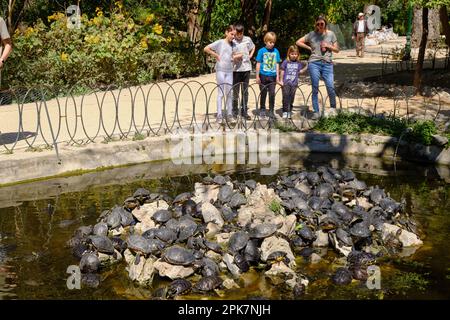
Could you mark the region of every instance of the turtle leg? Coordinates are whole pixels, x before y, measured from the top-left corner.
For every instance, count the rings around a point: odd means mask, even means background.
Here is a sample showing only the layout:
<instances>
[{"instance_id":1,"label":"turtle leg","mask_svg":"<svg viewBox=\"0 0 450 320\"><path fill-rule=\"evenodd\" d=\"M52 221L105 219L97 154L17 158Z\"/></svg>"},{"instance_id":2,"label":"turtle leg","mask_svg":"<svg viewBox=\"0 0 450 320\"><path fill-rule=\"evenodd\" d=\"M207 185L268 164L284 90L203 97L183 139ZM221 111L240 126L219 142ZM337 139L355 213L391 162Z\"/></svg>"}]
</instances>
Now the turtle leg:
<instances>
[{"instance_id":1,"label":"turtle leg","mask_svg":"<svg viewBox=\"0 0 450 320\"><path fill-rule=\"evenodd\" d=\"M112 256L113 256L114 259L117 259L117 255L116 251L114 251Z\"/></svg>"},{"instance_id":2,"label":"turtle leg","mask_svg":"<svg viewBox=\"0 0 450 320\"><path fill-rule=\"evenodd\" d=\"M138 253L135 258L135 260L134 264L137 265L140 263L140 254Z\"/></svg>"}]
</instances>

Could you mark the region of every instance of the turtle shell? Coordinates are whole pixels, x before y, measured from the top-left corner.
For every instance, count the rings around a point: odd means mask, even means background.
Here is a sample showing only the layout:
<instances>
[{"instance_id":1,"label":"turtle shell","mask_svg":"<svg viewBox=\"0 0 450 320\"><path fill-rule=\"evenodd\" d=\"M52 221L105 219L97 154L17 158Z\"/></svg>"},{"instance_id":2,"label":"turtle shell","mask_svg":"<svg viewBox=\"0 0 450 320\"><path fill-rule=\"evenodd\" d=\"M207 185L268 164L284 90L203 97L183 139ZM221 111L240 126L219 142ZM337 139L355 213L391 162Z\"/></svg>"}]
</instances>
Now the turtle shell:
<instances>
[{"instance_id":1,"label":"turtle shell","mask_svg":"<svg viewBox=\"0 0 450 320\"><path fill-rule=\"evenodd\" d=\"M278 230L278 226L274 224L268 223L264 223L258 225L251 229L249 233L250 237L251 238L255 238L260 239L268 237L272 235Z\"/></svg>"},{"instance_id":2,"label":"turtle shell","mask_svg":"<svg viewBox=\"0 0 450 320\"><path fill-rule=\"evenodd\" d=\"M237 252L244 248L247 244L249 240L249 236L246 232L240 231L236 232L231 235L228 244L228 248L233 252Z\"/></svg>"},{"instance_id":3,"label":"turtle shell","mask_svg":"<svg viewBox=\"0 0 450 320\"><path fill-rule=\"evenodd\" d=\"M171 247L166 249L163 254L162 256L165 261L171 264L177 265L181 265L185 266L190 265L195 261L194 253L193 255L192 251L186 249L179 246L173 246Z\"/></svg>"},{"instance_id":4,"label":"turtle shell","mask_svg":"<svg viewBox=\"0 0 450 320\"><path fill-rule=\"evenodd\" d=\"M205 276L207 277L203 277L200 281L195 284L194 289L205 292L213 290L219 287L223 282L223 280L218 276Z\"/></svg>"},{"instance_id":5,"label":"turtle shell","mask_svg":"<svg viewBox=\"0 0 450 320\"><path fill-rule=\"evenodd\" d=\"M152 251L151 244L150 246L149 240L148 240L143 237L139 235L131 235L127 238L127 242L128 248L137 253L141 253L145 255L150 254Z\"/></svg>"},{"instance_id":6,"label":"turtle shell","mask_svg":"<svg viewBox=\"0 0 450 320\"><path fill-rule=\"evenodd\" d=\"M105 236L100 236L92 235L88 237L93 246L100 252L108 254L114 254L114 246L110 239L109 238Z\"/></svg>"}]
</instances>

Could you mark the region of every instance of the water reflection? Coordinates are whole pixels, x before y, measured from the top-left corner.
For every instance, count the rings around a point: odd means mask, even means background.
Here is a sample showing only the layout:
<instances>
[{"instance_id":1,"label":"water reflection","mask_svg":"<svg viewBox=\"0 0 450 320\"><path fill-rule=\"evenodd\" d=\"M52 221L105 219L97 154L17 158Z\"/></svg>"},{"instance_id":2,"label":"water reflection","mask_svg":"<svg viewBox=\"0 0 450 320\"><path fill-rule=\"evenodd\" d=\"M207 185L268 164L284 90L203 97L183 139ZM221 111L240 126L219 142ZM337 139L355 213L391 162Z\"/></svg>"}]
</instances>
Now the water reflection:
<instances>
[{"instance_id":1,"label":"water reflection","mask_svg":"<svg viewBox=\"0 0 450 320\"><path fill-rule=\"evenodd\" d=\"M130 195L139 187L144 187L154 192L168 191L171 196L193 189L194 183L210 172L228 172L238 179L252 178L264 183L274 181L276 176L260 176L258 168L238 166L192 166L182 169L169 163L156 163L136 166L15 186L0 188L0 299L148 299L155 288L169 283L164 279L156 279L152 289L142 288L130 282L122 263L101 272L101 286L96 289L68 290L66 286L67 266L76 263L65 243L80 225L94 224L100 212L117 204ZM383 287L382 294L384 298L413 298L425 299L450 297L450 255L447 246L449 240L450 220L447 210L450 206L450 186L445 182L449 171L444 168L424 167L405 162L394 164L379 159L355 157L339 157L321 154L311 155L305 158L295 154L280 156L282 167L279 173L287 173L290 169L309 168L325 164L335 167L349 167L356 171L358 178L366 181L368 185L378 185L384 188L396 199L406 198L407 210L418 219L426 235L424 246L415 252L404 252L396 258L383 262ZM299 258L299 265L310 281L306 299L380 298L380 292L370 291L359 283L344 287L333 286L329 280L333 267L339 266L342 259L333 251L318 252L322 259L317 263L311 263L309 259ZM227 292L227 297L218 296L214 298L227 298L242 299L263 297L274 299L290 298L286 292L280 291L257 271L251 271L235 281L242 288ZM207 297L193 294L183 298L190 299L201 299Z\"/></svg>"}]
</instances>

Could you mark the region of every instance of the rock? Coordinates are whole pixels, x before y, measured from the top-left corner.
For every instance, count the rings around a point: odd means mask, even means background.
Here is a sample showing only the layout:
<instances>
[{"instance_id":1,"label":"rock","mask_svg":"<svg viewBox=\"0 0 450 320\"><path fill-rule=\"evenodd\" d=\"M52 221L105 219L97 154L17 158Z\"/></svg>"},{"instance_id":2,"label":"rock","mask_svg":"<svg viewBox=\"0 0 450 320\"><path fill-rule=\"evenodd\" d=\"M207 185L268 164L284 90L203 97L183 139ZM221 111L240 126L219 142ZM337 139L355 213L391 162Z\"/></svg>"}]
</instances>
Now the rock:
<instances>
[{"instance_id":1,"label":"rock","mask_svg":"<svg viewBox=\"0 0 450 320\"><path fill-rule=\"evenodd\" d=\"M365 209L367 211L373 207L373 204L369 202L367 198L365 197L359 197L355 199L354 199L349 202L346 203L347 206L352 207L358 205Z\"/></svg>"},{"instance_id":2,"label":"rock","mask_svg":"<svg viewBox=\"0 0 450 320\"><path fill-rule=\"evenodd\" d=\"M315 264L320 262L322 259L318 254L314 253L312 253L310 257L310 260L311 264Z\"/></svg>"},{"instance_id":3,"label":"rock","mask_svg":"<svg viewBox=\"0 0 450 320\"><path fill-rule=\"evenodd\" d=\"M255 189L252 193L248 198L247 201L248 205L253 206L255 206L263 204L263 205L267 206L274 200L276 200L281 203L282 202L280 198L278 196L273 189L269 188L268 189L266 185L262 185L258 183Z\"/></svg>"},{"instance_id":4,"label":"rock","mask_svg":"<svg viewBox=\"0 0 450 320\"><path fill-rule=\"evenodd\" d=\"M305 182L298 182L295 186L295 188L301 191L307 195L308 196L312 194L312 191L308 184Z\"/></svg>"},{"instance_id":5,"label":"rock","mask_svg":"<svg viewBox=\"0 0 450 320\"><path fill-rule=\"evenodd\" d=\"M181 278L185 278L193 274L194 272L193 268L191 267L186 267L178 265L173 265L163 261L159 258L154 264L154 268L158 271L160 276L163 277L167 277L173 280L176 279Z\"/></svg>"},{"instance_id":6,"label":"rock","mask_svg":"<svg viewBox=\"0 0 450 320\"><path fill-rule=\"evenodd\" d=\"M220 233L216 235L216 242L221 245L222 244L227 244L231 235L231 233Z\"/></svg>"},{"instance_id":7,"label":"rock","mask_svg":"<svg viewBox=\"0 0 450 320\"><path fill-rule=\"evenodd\" d=\"M328 233L324 232L321 230L317 231L316 232L316 239L313 243L312 245L316 247L328 247L329 242L328 237Z\"/></svg>"},{"instance_id":8,"label":"rock","mask_svg":"<svg viewBox=\"0 0 450 320\"><path fill-rule=\"evenodd\" d=\"M118 236L122 235L125 231L125 229L121 226L117 228L111 230L111 236Z\"/></svg>"},{"instance_id":9,"label":"rock","mask_svg":"<svg viewBox=\"0 0 450 320\"><path fill-rule=\"evenodd\" d=\"M282 262L278 262L273 264L269 270L265 272L265 276L269 277L271 278L273 283L276 284L280 284L285 283L291 287L292 288L294 287L297 282L297 276L294 270L293 270L287 266Z\"/></svg>"},{"instance_id":10,"label":"rock","mask_svg":"<svg viewBox=\"0 0 450 320\"><path fill-rule=\"evenodd\" d=\"M296 266L295 260L295 256L293 254L289 244L285 239L279 238L275 236L270 236L272 237L265 238L261 246L261 257L262 261L266 261L268 256L272 253L278 251L286 252L287 256L287 257L290 261L289 263L289 267L293 267L292 268Z\"/></svg>"},{"instance_id":11,"label":"rock","mask_svg":"<svg viewBox=\"0 0 450 320\"><path fill-rule=\"evenodd\" d=\"M135 225L134 228L135 233L141 235L146 231L150 229L156 228L156 225L153 220L147 220L144 222L140 222Z\"/></svg>"},{"instance_id":12,"label":"rock","mask_svg":"<svg viewBox=\"0 0 450 320\"><path fill-rule=\"evenodd\" d=\"M382 237L383 241L387 240L388 238L393 236L396 237L398 236L399 241L401 242L403 247L407 247L418 246L422 245L423 243L415 234L406 230L402 229L397 226L391 224L385 223L384 222L382 229Z\"/></svg>"},{"instance_id":13,"label":"rock","mask_svg":"<svg viewBox=\"0 0 450 320\"><path fill-rule=\"evenodd\" d=\"M132 211L132 215L139 221L142 222L147 220L151 218L156 211L163 209L167 210L170 206L163 200L159 200L150 203L146 203L141 206L136 208Z\"/></svg>"},{"instance_id":14,"label":"rock","mask_svg":"<svg viewBox=\"0 0 450 320\"><path fill-rule=\"evenodd\" d=\"M227 253L223 256L223 261L226 265L228 269L231 273L234 276L238 277L241 273L239 268L234 262L234 257L231 255Z\"/></svg>"},{"instance_id":15,"label":"rock","mask_svg":"<svg viewBox=\"0 0 450 320\"><path fill-rule=\"evenodd\" d=\"M253 208L248 206L242 206L238 211L238 217L237 215L238 224L239 226L244 227L252 221L252 214Z\"/></svg>"},{"instance_id":16,"label":"rock","mask_svg":"<svg viewBox=\"0 0 450 320\"><path fill-rule=\"evenodd\" d=\"M333 239L334 246L336 250L342 254L347 257L352 250L352 247L350 246L340 246L335 233L330 234L330 235Z\"/></svg>"},{"instance_id":17,"label":"rock","mask_svg":"<svg viewBox=\"0 0 450 320\"><path fill-rule=\"evenodd\" d=\"M231 198L231 199L229 204L231 208L237 208L241 206L246 204L247 202L245 196L239 193L235 193Z\"/></svg>"},{"instance_id":18,"label":"rock","mask_svg":"<svg viewBox=\"0 0 450 320\"><path fill-rule=\"evenodd\" d=\"M437 146L442 147L448 144L448 138L438 135L434 134L436 135L432 135L433 141L432 139L432 144L436 145Z\"/></svg>"},{"instance_id":19,"label":"rock","mask_svg":"<svg viewBox=\"0 0 450 320\"><path fill-rule=\"evenodd\" d=\"M209 203L214 202L217 200L220 186L218 185L204 185L201 183L195 183L195 190L194 197L191 199L197 203Z\"/></svg>"},{"instance_id":20,"label":"rock","mask_svg":"<svg viewBox=\"0 0 450 320\"><path fill-rule=\"evenodd\" d=\"M222 216L220 212L215 206L208 202L209 203L202 203L201 210L203 218L203 220L206 222L204 223L213 222L220 228L224 225L224 221Z\"/></svg>"},{"instance_id":21,"label":"rock","mask_svg":"<svg viewBox=\"0 0 450 320\"><path fill-rule=\"evenodd\" d=\"M216 224L212 222L209 222L206 227L207 227L208 231L205 236L208 238L212 238L217 235L220 231L220 227Z\"/></svg>"},{"instance_id":22,"label":"rock","mask_svg":"<svg viewBox=\"0 0 450 320\"><path fill-rule=\"evenodd\" d=\"M102 253L99 252L98 255L99 260L102 265L107 265L115 263L121 261L123 258L121 254L116 250L114 250L116 255L116 257L115 257L112 255L110 255Z\"/></svg>"},{"instance_id":23,"label":"rock","mask_svg":"<svg viewBox=\"0 0 450 320\"><path fill-rule=\"evenodd\" d=\"M289 237L293 235L295 233L295 229L297 221L297 217L295 215L291 214L285 218L283 225L278 231L283 234Z\"/></svg>"},{"instance_id":24,"label":"rock","mask_svg":"<svg viewBox=\"0 0 450 320\"><path fill-rule=\"evenodd\" d=\"M143 286L151 286L154 276L154 272L155 270L154 265L155 261L151 258L144 259L144 257L140 257L139 264L135 265L135 257L128 248L124 253L125 260L127 261L128 265L126 269L131 280L136 281Z\"/></svg>"},{"instance_id":25,"label":"rock","mask_svg":"<svg viewBox=\"0 0 450 320\"><path fill-rule=\"evenodd\" d=\"M215 262L218 263L222 260L222 255L211 250L208 250L205 254L206 257L209 258Z\"/></svg>"},{"instance_id":26,"label":"rock","mask_svg":"<svg viewBox=\"0 0 450 320\"><path fill-rule=\"evenodd\" d=\"M230 278L226 279L225 279L222 284L225 288L229 290L235 288L239 289L240 288L233 279L228 279Z\"/></svg>"}]
</instances>

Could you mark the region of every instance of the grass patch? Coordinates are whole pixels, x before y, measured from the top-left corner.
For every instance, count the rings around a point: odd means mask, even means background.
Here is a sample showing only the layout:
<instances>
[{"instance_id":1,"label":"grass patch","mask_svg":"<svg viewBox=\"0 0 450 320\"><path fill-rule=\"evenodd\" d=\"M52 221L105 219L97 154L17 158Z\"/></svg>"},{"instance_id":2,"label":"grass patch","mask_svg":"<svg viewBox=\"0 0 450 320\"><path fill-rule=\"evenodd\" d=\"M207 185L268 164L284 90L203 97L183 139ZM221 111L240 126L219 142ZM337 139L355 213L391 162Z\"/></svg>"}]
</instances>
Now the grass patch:
<instances>
[{"instance_id":1,"label":"grass patch","mask_svg":"<svg viewBox=\"0 0 450 320\"><path fill-rule=\"evenodd\" d=\"M282 209L281 203L278 201L274 199L269 205L269 209L275 213L280 214Z\"/></svg>"},{"instance_id":2,"label":"grass patch","mask_svg":"<svg viewBox=\"0 0 450 320\"><path fill-rule=\"evenodd\" d=\"M297 128L291 124L289 123L285 123L278 121L277 120L274 124L274 128L277 129L282 132L292 132L297 131Z\"/></svg>"},{"instance_id":3,"label":"grass patch","mask_svg":"<svg viewBox=\"0 0 450 320\"><path fill-rule=\"evenodd\" d=\"M354 113L342 112L334 116L321 118L312 129L317 131L344 134L359 134L363 133L392 136L397 138L409 128L411 130L405 134L403 138L408 141L421 143L425 145L430 145L433 139L432 136L437 133L437 129L435 123L429 120L425 121L408 122L407 120L393 117L380 117L368 116Z\"/></svg>"}]
</instances>

